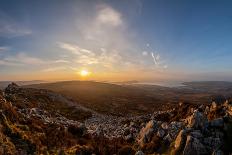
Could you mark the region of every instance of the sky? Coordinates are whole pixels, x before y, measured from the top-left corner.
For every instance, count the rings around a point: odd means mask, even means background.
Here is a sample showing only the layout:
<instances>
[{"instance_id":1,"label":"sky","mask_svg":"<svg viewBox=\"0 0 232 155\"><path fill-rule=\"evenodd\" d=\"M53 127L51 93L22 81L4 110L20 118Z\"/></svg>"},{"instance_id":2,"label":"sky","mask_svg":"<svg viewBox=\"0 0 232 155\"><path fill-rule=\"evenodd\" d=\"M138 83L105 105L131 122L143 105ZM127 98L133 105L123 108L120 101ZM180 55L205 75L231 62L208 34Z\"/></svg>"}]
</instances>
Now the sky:
<instances>
[{"instance_id":1,"label":"sky","mask_svg":"<svg viewBox=\"0 0 232 155\"><path fill-rule=\"evenodd\" d=\"M232 41L232 1L226 0L219 1L217 0L146 0L79 0L41 0L37 1L25 0L0 0L0 80L90 80L113 81L124 81L135 80L147 82L158 81L195 81L202 80L231 81L232 77ZM88 76L82 77L79 73L84 70L89 71Z\"/></svg>"}]
</instances>

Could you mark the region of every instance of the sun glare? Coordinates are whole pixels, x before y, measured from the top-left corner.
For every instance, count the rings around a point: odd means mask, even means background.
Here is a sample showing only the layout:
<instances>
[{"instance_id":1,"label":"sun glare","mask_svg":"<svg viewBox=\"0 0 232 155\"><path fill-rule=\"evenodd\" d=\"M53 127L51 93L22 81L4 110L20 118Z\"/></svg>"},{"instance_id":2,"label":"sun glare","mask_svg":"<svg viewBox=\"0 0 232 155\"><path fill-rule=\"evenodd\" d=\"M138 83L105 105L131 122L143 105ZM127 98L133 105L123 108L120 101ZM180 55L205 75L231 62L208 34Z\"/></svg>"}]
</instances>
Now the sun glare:
<instances>
[{"instance_id":1,"label":"sun glare","mask_svg":"<svg viewBox=\"0 0 232 155\"><path fill-rule=\"evenodd\" d=\"M82 77L86 77L86 76L90 75L90 72L87 70L82 70L81 69L80 74Z\"/></svg>"}]
</instances>

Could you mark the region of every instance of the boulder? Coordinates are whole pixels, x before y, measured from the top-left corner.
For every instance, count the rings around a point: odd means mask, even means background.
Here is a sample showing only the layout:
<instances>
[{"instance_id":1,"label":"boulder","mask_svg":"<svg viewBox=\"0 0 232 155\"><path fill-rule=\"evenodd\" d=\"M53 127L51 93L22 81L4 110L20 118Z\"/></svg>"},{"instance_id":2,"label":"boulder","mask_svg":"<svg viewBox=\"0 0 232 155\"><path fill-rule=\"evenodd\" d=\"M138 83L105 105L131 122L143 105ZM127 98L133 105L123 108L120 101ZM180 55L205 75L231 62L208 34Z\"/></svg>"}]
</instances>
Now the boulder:
<instances>
[{"instance_id":1,"label":"boulder","mask_svg":"<svg viewBox=\"0 0 232 155\"><path fill-rule=\"evenodd\" d=\"M193 114L186 119L187 127L197 129L204 129L205 127L208 122L208 121L205 115L197 110L195 110Z\"/></svg>"},{"instance_id":2,"label":"boulder","mask_svg":"<svg viewBox=\"0 0 232 155\"><path fill-rule=\"evenodd\" d=\"M161 127L165 130L169 129L168 128L168 123L165 122L161 124Z\"/></svg>"},{"instance_id":3,"label":"boulder","mask_svg":"<svg viewBox=\"0 0 232 155\"><path fill-rule=\"evenodd\" d=\"M195 138L199 139L203 138L203 136L201 132L199 131L201 130L195 130L191 132L190 135Z\"/></svg>"},{"instance_id":4,"label":"boulder","mask_svg":"<svg viewBox=\"0 0 232 155\"><path fill-rule=\"evenodd\" d=\"M181 130L177 136L175 141L175 145L174 146L176 150L180 150L184 148L186 140L187 135L186 130Z\"/></svg>"},{"instance_id":5,"label":"boulder","mask_svg":"<svg viewBox=\"0 0 232 155\"><path fill-rule=\"evenodd\" d=\"M215 119L211 121L210 122L210 126L213 127L223 127L224 126L224 122L223 118L219 118Z\"/></svg>"},{"instance_id":6,"label":"boulder","mask_svg":"<svg viewBox=\"0 0 232 155\"><path fill-rule=\"evenodd\" d=\"M139 145L142 147L143 145L151 140L154 133L156 129L156 122L153 120L152 120L148 122L144 128L142 128L138 136L137 140Z\"/></svg>"},{"instance_id":7,"label":"boulder","mask_svg":"<svg viewBox=\"0 0 232 155\"><path fill-rule=\"evenodd\" d=\"M206 148L198 139L193 137L189 135L190 136L187 136L186 144L184 149L183 151L183 155L196 155L209 154L208 150Z\"/></svg>"},{"instance_id":8,"label":"boulder","mask_svg":"<svg viewBox=\"0 0 232 155\"><path fill-rule=\"evenodd\" d=\"M220 147L222 144L222 140L220 138L210 137L206 137L208 138L204 138L203 142L204 140L204 144L206 144L207 146L211 146L210 147L215 149Z\"/></svg>"},{"instance_id":9,"label":"boulder","mask_svg":"<svg viewBox=\"0 0 232 155\"><path fill-rule=\"evenodd\" d=\"M143 155L145 154L141 151L138 151L134 154L137 155Z\"/></svg>"},{"instance_id":10,"label":"boulder","mask_svg":"<svg viewBox=\"0 0 232 155\"><path fill-rule=\"evenodd\" d=\"M173 138L172 137L170 134L168 134L162 139L165 141L169 143L173 142Z\"/></svg>"},{"instance_id":11,"label":"boulder","mask_svg":"<svg viewBox=\"0 0 232 155\"><path fill-rule=\"evenodd\" d=\"M214 150L216 151L213 151L212 155L224 155L223 151L219 150Z\"/></svg>"},{"instance_id":12,"label":"boulder","mask_svg":"<svg viewBox=\"0 0 232 155\"><path fill-rule=\"evenodd\" d=\"M12 83L8 85L5 89L5 92L8 93L13 93L11 94L16 93L17 93L17 92L19 88L19 87L16 83L12 82Z\"/></svg>"},{"instance_id":13,"label":"boulder","mask_svg":"<svg viewBox=\"0 0 232 155\"><path fill-rule=\"evenodd\" d=\"M165 135L165 131L163 129L159 129L157 132L157 136L161 138Z\"/></svg>"}]
</instances>

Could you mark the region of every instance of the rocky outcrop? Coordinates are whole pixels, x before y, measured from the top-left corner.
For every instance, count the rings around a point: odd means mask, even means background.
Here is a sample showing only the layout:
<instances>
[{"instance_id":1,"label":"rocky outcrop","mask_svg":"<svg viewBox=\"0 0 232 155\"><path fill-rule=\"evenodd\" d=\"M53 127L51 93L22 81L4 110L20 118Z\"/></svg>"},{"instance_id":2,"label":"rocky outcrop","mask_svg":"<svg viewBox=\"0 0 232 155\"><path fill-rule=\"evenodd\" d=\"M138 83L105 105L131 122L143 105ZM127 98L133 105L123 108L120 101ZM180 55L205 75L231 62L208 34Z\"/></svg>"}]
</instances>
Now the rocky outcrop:
<instances>
[{"instance_id":1,"label":"rocky outcrop","mask_svg":"<svg viewBox=\"0 0 232 155\"><path fill-rule=\"evenodd\" d=\"M198 139L193 137L189 135L190 136L187 136L186 144L184 149L183 151L183 155L205 155L209 154L209 153L206 148Z\"/></svg>"},{"instance_id":2,"label":"rocky outcrop","mask_svg":"<svg viewBox=\"0 0 232 155\"><path fill-rule=\"evenodd\" d=\"M206 116L202 113L197 110L195 110L193 114L186 119L187 127L191 128L202 129L206 127L208 122Z\"/></svg>"},{"instance_id":3,"label":"rocky outcrop","mask_svg":"<svg viewBox=\"0 0 232 155\"><path fill-rule=\"evenodd\" d=\"M185 103L179 104L176 108L165 111L157 111L150 115L134 116L128 117L105 115L95 113L86 119L79 121L78 117L72 117L82 113L82 110L74 114L75 104L63 96L44 90L25 89L20 87L15 84L10 84L5 91L0 93L0 154L57 154L133 154L137 155L152 154L174 154L193 155L210 154L217 155L228 154L232 152L231 146L232 144L232 105L230 101L223 103L214 103L206 105L189 105Z\"/></svg>"}]
</instances>

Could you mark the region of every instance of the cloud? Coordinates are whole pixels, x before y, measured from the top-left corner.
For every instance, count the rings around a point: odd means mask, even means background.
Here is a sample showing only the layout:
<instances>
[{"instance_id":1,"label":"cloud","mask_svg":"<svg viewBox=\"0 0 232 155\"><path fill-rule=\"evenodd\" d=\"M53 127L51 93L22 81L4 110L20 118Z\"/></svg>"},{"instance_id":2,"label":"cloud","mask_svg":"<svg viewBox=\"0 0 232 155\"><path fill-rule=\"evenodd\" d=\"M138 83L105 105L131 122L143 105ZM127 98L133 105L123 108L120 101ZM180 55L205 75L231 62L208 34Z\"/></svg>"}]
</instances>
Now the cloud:
<instances>
[{"instance_id":1,"label":"cloud","mask_svg":"<svg viewBox=\"0 0 232 155\"><path fill-rule=\"evenodd\" d=\"M168 67L168 65L162 60L161 59L160 55L157 51L156 53L158 54L156 54L153 52L151 52L151 56L153 60L154 64L155 62L156 67L163 68L163 69L167 69Z\"/></svg>"},{"instance_id":2,"label":"cloud","mask_svg":"<svg viewBox=\"0 0 232 155\"><path fill-rule=\"evenodd\" d=\"M83 48L80 48L79 46L72 44L62 42L58 42L58 46L61 48L71 52L74 54L81 55L85 54L89 55L93 55L93 56L96 54L91 51Z\"/></svg>"},{"instance_id":3,"label":"cloud","mask_svg":"<svg viewBox=\"0 0 232 155\"><path fill-rule=\"evenodd\" d=\"M4 60L0 60L0 66L19 66L20 64L6 61Z\"/></svg>"},{"instance_id":4,"label":"cloud","mask_svg":"<svg viewBox=\"0 0 232 155\"><path fill-rule=\"evenodd\" d=\"M57 64L70 63L66 60L61 59L53 60L46 60L39 58L30 56L23 52L20 52L15 55L11 56L7 56L0 60L1 62L0 64L3 65L11 66L24 65L35 65L33 66L38 65L36 66L42 65L46 65Z\"/></svg>"},{"instance_id":5,"label":"cloud","mask_svg":"<svg viewBox=\"0 0 232 155\"><path fill-rule=\"evenodd\" d=\"M109 6L105 5L103 5L99 7L100 9L97 15L96 22L99 24L108 24L114 26L118 26L122 24L123 22L121 18L121 14Z\"/></svg>"},{"instance_id":6,"label":"cloud","mask_svg":"<svg viewBox=\"0 0 232 155\"><path fill-rule=\"evenodd\" d=\"M13 56L6 57L4 60L8 62L18 63L23 64L40 65L45 63L45 61L41 59L29 56L25 53L18 53L17 55Z\"/></svg>"},{"instance_id":7,"label":"cloud","mask_svg":"<svg viewBox=\"0 0 232 155\"><path fill-rule=\"evenodd\" d=\"M158 61L160 60L156 58L160 58L156 56L155 55L152 51L151 54L151 55L156 66L157 65L160 63Z\"/></svg>"},{"instance_id":8,"label":"cloud","mask_svg":"<svg viewBox=\"0 0 232 155\"><path fill-rule=\"evenodd\" d=\"M4 52L9 50L10 48L6 46L0 46L0 52Z\"/></svg>"},{"instance_id":9,"label":"cloud","mask_svg":"<svg viewBox=\"0 0 232 155\"><path fill-rule=\"evenodd\" d=\"M68 68L62 66L58 67L52 67L40 70L43 72L53 72L58 71L65 70Z\"/></svg>"},{"instance_id":10,"label":"cloud","mask_svg":"<svg viewBox=\"0 0 232 155\"><path fill-rule=\"evenodd\" d=\"M143 51L142 54L143 56L147 56L148 54L148 52L147 51Z\"/></svg>"},{"instance_id":11,"label":"cloud","mask_svg":"<svg viewBox=\"0 0 232 155\"><path fill-rule=\"evenodd\" d=\"M96 53L92 51L84 48L81 48L80 46L73 44L61 42L59 42L58 47L62 48L60 49L65 49L66 51L70 51L70 52L75 55L73 56L71 61L78 64L84 65L93 65L97 64L103 67L110 68L114 67L113 66L113 65L122 63L122 58L120 54L116 50L110 51L112 52L107 52L107 49L101 47L99 52L98 50L98 54L94 54Z\"/></svg>"},{"instance_id":12,"label":"cloud","mask_svg":"<svg viewBox=\"0 0 232 155\"><path fill-rule=\"evenodd\" d=\"M1 10L0 13L0 36L3 37L17 37L22 36L29 35L33 32L31 30L23 26L14 20L9 16L3 12Z\"/></svg>"}]
</instances>

